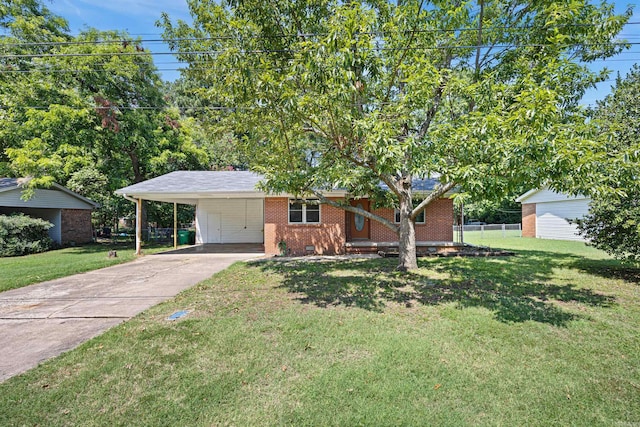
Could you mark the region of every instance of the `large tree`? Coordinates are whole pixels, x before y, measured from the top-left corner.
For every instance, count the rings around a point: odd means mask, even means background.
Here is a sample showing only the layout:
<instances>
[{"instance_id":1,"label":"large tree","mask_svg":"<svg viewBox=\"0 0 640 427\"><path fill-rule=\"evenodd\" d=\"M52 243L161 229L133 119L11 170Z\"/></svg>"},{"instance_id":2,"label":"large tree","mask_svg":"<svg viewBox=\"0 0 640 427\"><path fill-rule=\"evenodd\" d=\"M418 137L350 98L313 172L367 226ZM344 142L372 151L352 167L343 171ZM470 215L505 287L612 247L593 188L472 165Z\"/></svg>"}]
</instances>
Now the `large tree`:
<instances>
[{"instance_id":1,"label":"large tree","mask_svg":"<svg viewBox=\"0 0 640 427\"><path fill-rule=\"evenodd\" d=\"M580 233L585 236L592 245L617 257L630 260L640 261L640 69L637 63L623 80L619 75L611 94L598 104L594 112L593 119L606 150L601 162L611 187L616 191L593 194L589 214L583 219L577 221Z\"/></svg>"},{"instance_id":2,"label":"large tree","mask_svg":"<svg viewBox=\"0 0 640 427\"><path fill-rule=\"evenodd\" d=\"M38 61L29 54L46 54L51 52L56 43L67 42L72 38L68 35L68 24L64 19L51 13L39 0L0 0L0 104L2 108L0 115L0 125L19 123L25 120L28 113L26 106L40 106L43 97L60 99L56 96L55 85L41 85L44 75L38 71ZM17 140L12 133L0 131L0 175L11 175L5 150L17 145Z\"/></svg>"},{"instance_id":3,"label":"large tree","mask_svg":"<svg viewBox=\"0 0 640 427\"><path fill-rule=\"evenodd\" d=\"M126 213L131 204L113 196L114 189L174 170L208 167L208 153L195 141L201 133L191 121L182 119L178 111L168 107L164 95L164 88L149 52L125 32L88 29L74 37L67 35L66 20L51 14L38 0L0 1L0 27L5 33L0 39L4 50L0 55L0 95L3 107L0 125L0 174L32 177L29 187L46 186L54 182L66 185L102 203L101 220Z\"/></svg>"},{"instance_id":4,"label":"large tree","mask_svg":"<svg viewBox=\"0 0 640 427\"><path fill-rule=\"evenodd\" d=\"M181 59L189 63L186 73L226 107L219 115L245 142L255 170L264 173L267 190L314 197L384 224L399 235L401 269L416 268L414 220L429 203L456 188L479 197L495 197L523 184L534 185L549 177L555 183L577 184L563 178L588 140L581 139L582 116L577 104L585 90L607 74L591 72L584 64L613 55L623 47L612 42L630 15L614 16L612 4L594 4L586 0L560 1L401 1L275 0L224 0L220 2L188 0L193 23L173 22L165 15L162 21L166 38ZM321 190L339 187L348 189L351 195L384 199L379 183L385 183L401 216L398 225L374 214L326 199ZM413 180L436 175L441 183L425 198L414 203Z\"/></svg>"}]
</instances>

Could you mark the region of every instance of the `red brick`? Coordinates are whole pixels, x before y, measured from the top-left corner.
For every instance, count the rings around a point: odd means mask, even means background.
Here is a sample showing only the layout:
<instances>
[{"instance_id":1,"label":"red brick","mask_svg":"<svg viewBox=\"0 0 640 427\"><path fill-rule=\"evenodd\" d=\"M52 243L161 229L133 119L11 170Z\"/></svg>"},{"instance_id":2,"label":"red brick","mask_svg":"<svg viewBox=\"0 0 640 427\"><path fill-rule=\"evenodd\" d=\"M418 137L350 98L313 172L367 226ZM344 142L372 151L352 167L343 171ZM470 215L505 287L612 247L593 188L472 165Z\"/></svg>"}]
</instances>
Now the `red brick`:
<instances>
[{"instance_id":1,"label":"red brick","mask_svg":"<svg viewBox=\"0 0 640 427\"><path fill-rule=\"evenodd\" d=\"M536 203L522 203L522 236L536 238Z\"/></svg>"},{"instance_id":2,"label":"red brick","mask_svg":"<svg viewBox=\"0 0 640 427\"><path fill-rule=\"evenodd\" d=\"M264 245L266 254L279 254L278 242L285 241L289 255L303 255L311 253L322 254L339 254L344 253L347 233L347 214L344 210L325 205L321 205L321 224L289 224L288 211L288 197L267 197L265 201L264 218ZM425 224L416 224L416 241L442 241L451 242L453 238L453 200L443 198L432 202L426 209ZM376 221L370 221L371 227L370 233L371 241L380 242L398 242L398 236L391 230ZM384 208L373 212L391 221L394 221L394 209ZM312 251L306 247L313 247Z\"/></svg>"},{"instance_id":3,"label":"red brick","mask_svg":"<svg viewBox=\"0 0 640 427\"><path fill-rule=\"evenodd\" d=\"M87 243L92 241L93 236L91 220L91 210L75 209L62 209L61 214L61 242L63 245L67 245L71 243Z\"/></svg>"},{"instance_id":4,"label":"red brick","mask_svg":"<svg viewBox=\"0 0 640 427\"><path fill-rule=\"evenodd\" d=\"M288 198L265 198L265 223L264 227L265 239L265 253L270 254L279 254L281 250L277 247L280 241L285 241L289 255L303 255L311 253L320 254L339 254L344 252L344 245L346 241L345 211L324 204L320 208L321 224L289 224L288 211ZM313 246L313 250L307 250L307 246Z\"/></svg>"},{"instance_id":5,"label":"red brick","mask_svg":"<svg viewBox=\"0 0 640 427\"><path fill-rule=\"evenodd\" d=\"M425 210L425 223L415 223L416 237L416 241L442 241L449 242L453 241L453 203L452 199L440 198L429 204ZM398 238L397 234L377 221L371 221L371 240L377 242L397 242ZM388 208L380 208L372 212L393 222L395 218L395 213L394 209Z\"/></svg>"}]
</instances>

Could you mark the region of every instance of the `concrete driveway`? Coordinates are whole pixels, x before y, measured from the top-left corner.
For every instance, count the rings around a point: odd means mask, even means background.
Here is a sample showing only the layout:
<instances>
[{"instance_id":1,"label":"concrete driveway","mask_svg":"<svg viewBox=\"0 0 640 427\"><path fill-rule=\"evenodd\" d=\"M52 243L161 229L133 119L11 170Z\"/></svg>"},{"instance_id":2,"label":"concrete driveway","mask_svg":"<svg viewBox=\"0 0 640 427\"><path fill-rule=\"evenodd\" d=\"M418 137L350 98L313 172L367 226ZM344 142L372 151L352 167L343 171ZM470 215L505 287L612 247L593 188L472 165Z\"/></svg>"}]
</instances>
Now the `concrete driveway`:
<instances>
[{"instance_id":1,"label":"concrete driveway","mask_svg":"<svg viewBox=\"0 0 640 427\"><path fill-rule=\"evenodd\" d=\"M220 246L209 249L198 248L144 256L132 262L50 281L22 288L0 293L0 378L0 382L34 367L41 362L74 348L89 339L155 305L170 298L237 261L259 257L263 255L257 247L238 245L234 248Z\"/></svg>"}]
</instances>

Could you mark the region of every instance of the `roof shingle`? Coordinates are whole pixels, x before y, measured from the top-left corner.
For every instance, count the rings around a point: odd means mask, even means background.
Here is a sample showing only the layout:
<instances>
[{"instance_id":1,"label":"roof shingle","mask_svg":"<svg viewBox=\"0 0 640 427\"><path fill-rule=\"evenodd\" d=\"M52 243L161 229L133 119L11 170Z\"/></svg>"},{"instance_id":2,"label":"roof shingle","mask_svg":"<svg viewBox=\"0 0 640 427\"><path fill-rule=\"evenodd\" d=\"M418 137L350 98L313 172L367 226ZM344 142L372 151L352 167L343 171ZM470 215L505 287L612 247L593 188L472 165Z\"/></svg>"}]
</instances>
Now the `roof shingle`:
<instances>
[{"instance_id":1,"label":"roof shingle","mask_svg":"<svg viewBox=\"0 0 640 427\"><path fill-rule=\"evenodd\" d=\"M116 194L165 193L175 193L173 194L216 192L224 193L237 192L253 192L257 191L256 186L262 178L262 176L253 172L247 171L176 171L117 190Z\"/></svg>"}]
</instances>

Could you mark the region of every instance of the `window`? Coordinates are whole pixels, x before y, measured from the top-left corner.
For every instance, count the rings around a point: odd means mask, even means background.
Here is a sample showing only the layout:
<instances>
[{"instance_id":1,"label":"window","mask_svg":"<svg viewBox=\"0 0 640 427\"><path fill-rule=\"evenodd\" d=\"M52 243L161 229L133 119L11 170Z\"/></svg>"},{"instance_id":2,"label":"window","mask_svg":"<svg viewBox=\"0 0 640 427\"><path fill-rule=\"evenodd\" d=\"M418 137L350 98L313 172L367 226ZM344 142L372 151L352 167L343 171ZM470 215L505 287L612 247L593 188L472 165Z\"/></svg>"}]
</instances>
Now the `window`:
<instances>
[{"instance_id":1,"label":"window","mask_svg":"<svg viewBox=\"0 0 640 427\"><path fill-rule=\"evenodd\" d=\"M425 210L423 210L416 218L415 223L424 224L425 222ZM400 213L399 209L395 209L395 220L394 218L395 223L400 223Z\"/></svg>"},{"instance_id":2,"label":"window","mask_svg":"<svg viewBox=\"0 0 640 427\"><path fill-rule=\"evenodd\" d=\"M317 200L309 200L305 201L299 200L291 200L289 203L289 223L320 223L320 206Z\"/></svg>"}]
</instances>

